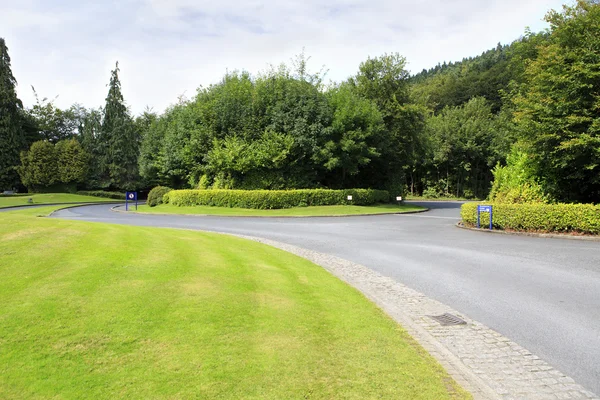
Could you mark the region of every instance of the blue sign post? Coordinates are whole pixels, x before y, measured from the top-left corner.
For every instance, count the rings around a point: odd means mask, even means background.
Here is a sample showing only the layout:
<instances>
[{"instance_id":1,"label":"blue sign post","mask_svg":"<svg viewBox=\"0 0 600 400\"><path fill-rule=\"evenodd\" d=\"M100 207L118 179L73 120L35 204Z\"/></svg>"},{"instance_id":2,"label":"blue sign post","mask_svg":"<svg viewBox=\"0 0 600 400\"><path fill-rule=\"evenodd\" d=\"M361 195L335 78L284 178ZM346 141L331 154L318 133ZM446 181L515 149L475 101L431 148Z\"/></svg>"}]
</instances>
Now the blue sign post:
<instances>
[{"instance_id":1,"label":"blue sign post","mask_svg":"<svg viewBox=\"0 0 600 400\"><path fill-rule=\"evenodd\" d=\"M129 201L135 201L135 207L137 212L138 203L137 192L126 192L126 211L128 211L128 205Z\"/></svg>"},{"instance_id":2,"label":"blue sign post","mask_svg":"<svg viewBox=\"0 0 600 400\"><path fill-rule=\"evenodd\" d=\"M478 205L477 208L477 228L480 228L480 215L483 211L484 214L485 212L489 213L489 229L492 230L493 228L492 220L493 218L493 207L490 205Z\"/></svg>"}]
</instances>

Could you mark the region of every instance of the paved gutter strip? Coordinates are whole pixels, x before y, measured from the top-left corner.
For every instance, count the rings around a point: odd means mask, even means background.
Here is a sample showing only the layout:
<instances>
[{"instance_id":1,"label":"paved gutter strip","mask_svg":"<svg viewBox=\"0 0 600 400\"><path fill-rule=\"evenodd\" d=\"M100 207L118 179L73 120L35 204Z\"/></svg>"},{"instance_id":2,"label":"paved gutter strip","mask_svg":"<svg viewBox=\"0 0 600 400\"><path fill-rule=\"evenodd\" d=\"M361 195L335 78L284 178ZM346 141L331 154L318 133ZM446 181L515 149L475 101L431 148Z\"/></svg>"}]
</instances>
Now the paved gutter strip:
<instances>
[{"instance_id":1,"label":"paved gutter strip","mask_svg":"<svg viewBox=\"0 0 600 400\"><path fill-rule=\"evenodd\" d=\"M271 240L242 235L234 235L278 248L305 258L323 267L334 275L359 290L401 325L424 348L434 357L459 384L473 395L474 399L522 399L526 400L547 399L600 399L568 377L522 347L482 324L472 320L443 304L365 267L340 258ZM444 313L454 314L465 320L468 325L442 326L429 317Z\"/></svg>"}]
</instances>

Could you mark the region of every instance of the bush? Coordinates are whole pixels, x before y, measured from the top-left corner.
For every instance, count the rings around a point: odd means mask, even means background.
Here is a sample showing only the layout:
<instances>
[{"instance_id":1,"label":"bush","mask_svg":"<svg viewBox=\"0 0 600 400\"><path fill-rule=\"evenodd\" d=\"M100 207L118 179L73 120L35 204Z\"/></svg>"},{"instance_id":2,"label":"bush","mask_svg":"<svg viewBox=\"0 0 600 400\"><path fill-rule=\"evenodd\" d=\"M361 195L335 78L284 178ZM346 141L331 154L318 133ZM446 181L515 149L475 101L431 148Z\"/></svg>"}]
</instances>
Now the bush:
<instances>
[{"instance_id":1,"label":"bush","mask_svg":"<svg viewBox=\"0 0 600 400\"><path fill-rule=\"evenodd\" d=\"M534 168L531 165L531 161L528 155L514 147L507 158L507 166L496 165L492 172L494 179L488 200L498 203L510 203L514 204L533 203L549 203L549 196L544 191L541 185L536 181Z\"/></svg>"},{"instance_id":2,"label":"bush","mask_svg":"<svg viewBox=\"0 0 600 400\"><path fill-rule=\"evenodd\" d=\"M600 205L584 204L514 204L488 203L493 205L493 228L521 231L554 232L574 232L596 234L600 234ZM475 226L477 215L477 203L467 203L462 206L461 215L463 223L468 226ZM488 217L485 213L484 224Z\"/></svg>"},{"instance_id":3,"label":"bush","mask_svg":"<svg viewBox=\"0 0 600 400\"><path fill-rule=\"evenodd\" d=\"M124 201L125 199L125 193L119 192L112 192L97 190L95 191L77 191L77 194L82 195L99 197L106 198L122 200Z\"/></svg>"},{"instance_id":4,"label":"bush","mask_svg":"<svg viewBox=\"0 0 600 400\"><path fill-rule=\"evenodd\" d=\"M164 186L159 186L155 187L150 191L148 195L147 204L151 207L153 207L163 203L163 199L164 195L171 191L172 189L168 187Z\"/></svg>"},{"instance_id":5,"label":"bush","mask_svg":"<svg viewBox=\"0 0 600 400\"><path fill-rule=\"evenodd\" d=\"M389 193L383 190L363 189L331 190L325 189L302 189L298 190L174 190L164 197L165 202L178 206L196 206L200 205L257 209L277 209L306 206L339 205L351 204L356 205L368 205L388 202L390 198ZM354 196L352 201L347 200L348 195Z\"/></svg>"},{"instance_id":6,"label":"bush","mask_svg":"<svg viewBox=\"0 0 600 400\"><path fill-rule=\"evenodd\" d=\"M441 197L440 191L439 193L436 189L437 188L429 187L424 190L423 189L422 197L427 198L436 199L440 197Z\"/></svg>"}]
</instances>

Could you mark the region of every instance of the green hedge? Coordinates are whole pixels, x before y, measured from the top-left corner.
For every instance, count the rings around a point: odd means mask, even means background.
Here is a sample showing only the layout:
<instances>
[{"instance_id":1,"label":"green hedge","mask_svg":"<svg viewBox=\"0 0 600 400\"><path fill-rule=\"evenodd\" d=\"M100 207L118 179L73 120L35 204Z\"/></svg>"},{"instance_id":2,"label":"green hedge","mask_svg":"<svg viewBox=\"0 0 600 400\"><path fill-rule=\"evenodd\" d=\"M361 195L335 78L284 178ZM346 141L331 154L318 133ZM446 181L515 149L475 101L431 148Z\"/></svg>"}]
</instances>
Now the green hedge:
<instances>
[{"instance_id":1,"label":"green hedge","mask_svg":"<svg viewBox=\"0 0 600 400\"><path fill-rule=\"evenodd\" d=\"M163 199L164 195L171 191L172 189L168 187L164 186L156 186L149 192L147 200L147 204L151 207L153 207L163 203Z\"/></svg>"},{"instance_id":2,"label":"green hedge","mask_svg":"<svg viewBox=\"0 0 600 400\"><path fill-rule=\"evenodd\" d=\"M102 191L98 190L96 191L77 191L77 194L81 195L90 196L100 197L105 198L116 199L125 201L125 193L118 192L114 192Z\"/></svg>"},{"instance_id":3,"label":"green hedge","mask_svg":"<svg viewBox=\"0 0 600 400\"><path fill-rule=\"evenodd\" d=\"M164 196L164 201L176 206L196 206L200 205L257 209L279 209L304 206L340 205L350 204L357 205L368 205L388 202L390 198L389 192L383 190L363 189L334 190L320 189L300 189L298 190L173 190ZM354 196L352 201L347 200L348 195Z\"/></svg>"},{"instance_id":4,"label":"green hedge","mask_svg":"<svg viewBox=\"0 0 600 400\"><path fill-rule=\"evenodd\" d=\"M519 204L485 203L493 205L493 226L497 229L507 229L519 231L554 232L576 232L592 234L600 234L600 205L584 204ZM461 208L461 215L463 223L468 226L475 226L477 217L477 203L466 203ZM489 218L485 212L482 216L482 225L486 225Z\"/></svg>"}]
</instances>

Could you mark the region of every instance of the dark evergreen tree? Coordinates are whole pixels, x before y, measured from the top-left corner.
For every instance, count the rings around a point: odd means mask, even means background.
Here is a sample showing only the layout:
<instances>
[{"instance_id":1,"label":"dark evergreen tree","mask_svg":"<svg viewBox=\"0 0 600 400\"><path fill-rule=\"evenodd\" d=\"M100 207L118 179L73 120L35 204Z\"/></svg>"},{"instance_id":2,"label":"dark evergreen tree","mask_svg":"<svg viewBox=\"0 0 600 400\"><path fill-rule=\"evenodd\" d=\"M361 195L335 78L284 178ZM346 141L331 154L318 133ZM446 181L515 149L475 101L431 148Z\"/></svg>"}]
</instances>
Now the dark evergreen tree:
<instances>
[{"instance_id":1,"label":"dark evergreen tree","mask_svg":"<svg viewBox=\"0 0 600 400\"><path fill-rule=\"evenodd\" d=\"M20 151L25 149L25 141L22 126L21 111L23 107L21 102L17 97L15 88L17 83L11 71L11 64L7 46L4 39L0 37L0 190L12 189L19 185L19 176L16 168L20 163Z\"/></svg>"},{"instance_id":2,"label":"dark evergreen tree","mask_svg":"<svg viewBox=\"0 0 600 400\"><path fill-rule=\"evenodd\" d=\"M104 110L101 138L103 146L101 150L110 182L111 188L128 190L136 188L138 182L138 159L140 142L139 135L127 108L121 90L121 85L118 74L119 70L117 61L116 67L111 73L108 93Z\"/></svg>"}]
</instances>

